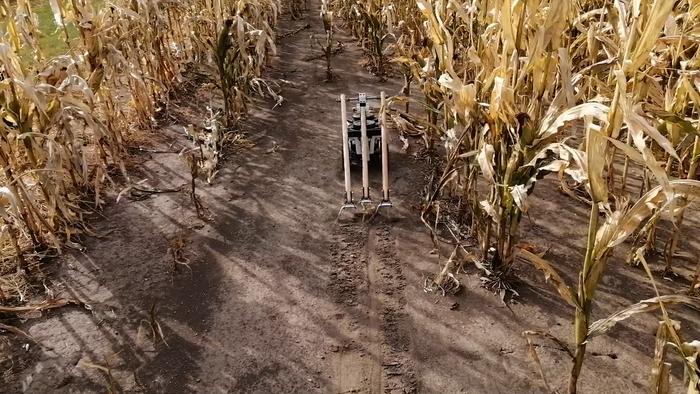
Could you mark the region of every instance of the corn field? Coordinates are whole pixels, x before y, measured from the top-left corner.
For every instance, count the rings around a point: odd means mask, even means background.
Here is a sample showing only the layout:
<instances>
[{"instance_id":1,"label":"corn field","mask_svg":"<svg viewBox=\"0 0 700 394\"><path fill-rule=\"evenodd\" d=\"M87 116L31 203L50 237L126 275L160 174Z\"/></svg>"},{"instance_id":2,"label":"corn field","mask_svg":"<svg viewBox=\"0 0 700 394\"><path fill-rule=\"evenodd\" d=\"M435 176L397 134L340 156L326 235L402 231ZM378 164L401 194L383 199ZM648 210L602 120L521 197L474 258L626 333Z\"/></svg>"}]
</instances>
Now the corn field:
<instances>
[{"instance_id":1,"label":"corn field","mask_svg":"<svg viewBox=\"0 0 700 394\"><path fill-rule=\"evenodd\" d=\"M31 1L5 1L0 5L1 103L0 164L3 168L0 211L1 224L0 245L3 261L13 260L18 273L23 269L27 259L45 256L66 246L80 249L76 238L87 231L82 220L86 212L104 204L103 187L116 185L115 176L130 182L123 160L129 128L151 129L156 125L157 119L167 108L169 97L182 80L187 67L194 62L218 65L220 87L224 94L226 126L233 131L238 120L245 115L251 93L275 93L260 77L269 55L274 52L274 29L280 6L276 1L232 2L214 0L178 1L115 1L105 5L83 0L49 0L56 30L64 40L65 54L48 59L38 39L47 33L41 30ZM211 155L199 165L206 167L216 158Z\"/></svg>"},{"instance_id":2,"label":"corn field","mask_svg":"<svg viewBox=\"0 0 700 394\"><path fill-rule=\"evenodd\" d=\"M685 341L668 316L664 305L678 302L698 304L696 297L659 295L605 320L590 321L597 289L613 248L634 237L630 263L647 265L645 258L653 249L663 253L669 272L678 253L678 238L683 229L683 215L690 201L699 194L698 165L700 158L700 76L697 72L700 56L697 34L700 23L700 1L497 0L473 1L445 0L336 0L336 11L369 55L379 76L386 61L396 64L405 80L403 95L393 100L406 105L390 111L396 125L406 134L423 137L428 147L441 140L444 145L444 163L425 199L422 216L438 244L447 236L456 247L444 270L427 285L444 289L456 280L448 273L465 260L481 266L486 286L503 295L510 290L512 267L517 255L529 261L548 278L572 309L574 353L568 392L575 393L588 341L619 321L645 309L661 308L663 312L652 383L654 393L667 391L668 369L664 367L666 342L685 359L689 393L698 391L697 349ZM528 199L540 178L549 172L560 178L562 190L591 207L585 259L581 263L578 283L566 283L557 272L556 263L518 247L520 221L528 210ZM662 216L671 220L675 227L670 239L658 240L654 231ZM462 246L470 236L478 239L479 250L468 250ZM457 219L445 220L452 204L457 206ZM697 275L690 291L698 293ZM630 174L642 174L639 182Z\"/></svg>"},{"instance_id":3,"label":"corn field","mask_svg":"<svg viewBox=\"0 0 700 394\"><path fill-rule=\"evenodd\" d=\"M332 64L334 34L341 25L366 53L367 68L381 80L401 76L403 90L382 109L403 138L416 137L438 161L422 202L420 214L437 250L446 245L452 250L441 271L424 282L425 291L448 292L460 286L455 274L468 263L478 266L484 286L506 300L517 292L516 261L523 261L542 273L569 308L572 324L569 393L577 393L588 344L621 321L646 311L660 315L649 385L651 393L669 393L671 353L683 360L687 393L700 393L699 343L687 337L669 309L674 303L700 307L700 261L686 294L661 294L647 260L655 253L662 255L666 276L674 273L674 262L684 254L680 240L685 229L684 218L700 191L700 0L323 0L321 9L325 42L316 41L324 53L326 81L334 80ZM30 262L60 253L65 247L80 249L80 236L91 234L84 216L108 203L105 190L134 185L124 160L131 129L154 130L193 63L209 66L222 95L221 109L211 110L205 133L191 131L202 155L191 155L193 195L197 167L213 179L224 133L235 131L249 112L254 96L268 96L281 103L275 84L264 79L264 72L276 50L275 29L283 5L277 0L115 0L104 4L91 0L49 0L54 29L65 45L65 54L49 57L39 38L46 34L29 0L2 0L0 7L0 167L0 257L0 302L15 297ZM554 261L519 245L521 221L526 217L536 185L545 176L557 177L560 189L589 212L585 248L575 283L564 279ZM625 247L630 268L642 267L656 294L607 317L593 321L598 289L614 249ZM542 371L532 341L548 339L548 333L530 331L523 333L547 387L547 371ZM309 6L298 0L285 3L295 21ZM655 230L670 222L673 231L663 237Z\"/></svg>"}]
</instances>

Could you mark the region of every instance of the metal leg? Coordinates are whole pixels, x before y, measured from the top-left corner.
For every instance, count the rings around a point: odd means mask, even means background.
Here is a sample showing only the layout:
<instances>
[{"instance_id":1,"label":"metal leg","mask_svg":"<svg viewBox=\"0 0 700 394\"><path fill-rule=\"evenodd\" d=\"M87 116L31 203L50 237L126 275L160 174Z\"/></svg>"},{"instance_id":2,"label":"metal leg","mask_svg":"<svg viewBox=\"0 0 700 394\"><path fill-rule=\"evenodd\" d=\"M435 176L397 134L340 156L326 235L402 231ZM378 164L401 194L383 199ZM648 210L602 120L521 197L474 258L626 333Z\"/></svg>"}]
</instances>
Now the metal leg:
<instances>
[{"instance_id":1,"label":"metal leg","mask_svg":"<svg viewBox=\"0 0 700 394\"><path fill-rule=\"evenodd\" d=\"M383 195L382 200L378 206L378 208L385 207L392 207L389 196L388 155L388 139L386 121L386 101L385 92L382 91L380 95L381 99L381 141L382 163L382 173Z\"/></svg>"},{"instance_id":2,"label":"metal leg","mask_svg":"<svg viewBox=\"0 0 700 394\"><path fill-rule=\"evenodd\" d=\"M341 109L341 134L343 142L343 163L344 171L345 193L345 202L341 208L341 212L345 209L350 209L355 208L352 196L349 148L348 134L346 121L347 123L346 96L343 94L340 95Z\"/></svg>"},{"instance_id":3,"label":"metal leg","mask_svg":"<svg viewBox=\"0 0 700 394\"><path fill-rule=\"evenodd\" d=\"M367 134L366 115L367 107L365 94L361 93L358 98L361 122L361 134L362 156L362 171L363 183L361 204L369 204L371 201L369 190L369 146Z\"/></svg>"}]
</instances>

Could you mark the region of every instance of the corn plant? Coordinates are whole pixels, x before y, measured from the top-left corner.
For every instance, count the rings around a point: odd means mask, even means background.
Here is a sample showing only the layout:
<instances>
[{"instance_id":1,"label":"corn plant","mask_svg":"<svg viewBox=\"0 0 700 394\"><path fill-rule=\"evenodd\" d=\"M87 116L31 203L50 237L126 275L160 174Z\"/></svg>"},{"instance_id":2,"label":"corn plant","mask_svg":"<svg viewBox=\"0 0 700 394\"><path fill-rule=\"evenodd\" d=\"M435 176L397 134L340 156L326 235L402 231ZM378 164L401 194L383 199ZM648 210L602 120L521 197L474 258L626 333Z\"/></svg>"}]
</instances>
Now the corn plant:
<instances>
[{"instance_id":1,"label":"corn plant","mask_svg":"<svg viewBox=\"0 0 700 394\"><path fill-rule=\"evenodd\" d=\"M350 25L351 32L358 40L369 56L373 73L383 79L386 73L386 56L385 52L389 40L393 35L394 22L392 17L393 13L393 5L388 2L386 3L382 0L337 0L334 4L334 8L339 16L343 17Z\"/></svg>"},{"instance_id":2,"label":"corn plant","mask_svg":"<svg viewBox=\"0 0 700 394\"><path fill-rule=\"evenodd\" d=\"M323 50L326 62L326 80L330 82L333 78L331 61L333 53L333 35L334 31L333 20L333 12L330 10L328 0L322 0L321 13L321 17L323 22L325 34L325 44L323 45L319 44Z\"/></svg>"},{"instance_id":3,"label":"corn plant","mask_svg":"<svg viewBox=\"0 0 700 394\"><path fill-rule=\"evenodd\" d=\"M121 160L125 150L123 132L132 125L144 129L153 128L160 113L166 111L171 94L181 81L186 67L193 62L209 64L214 58L214 44L227 19L232 21L226 57L228 119L234 121L244 116L252 93L270 95L281 101L272 86L261 78L262 71L274 49L274 28L280 8L278 1L246 2L191 0L176 2L156 0L134 2L119 0L104 5L87 1L51 0L50 4L55 25L64 34L65 54L48 59L38 39L49 27L39 26L30 2L21 0L16 2L3 1L0 5L0 62L3 78L0 82L0 163L2 167L0 197L0 247L3 259L14 258L21 269L27 254L50 248L60 251L63 246L79 247L76 236L84 232L82 224L86 197L92 198L96 206L103 204L104 182L115 183L114 176L119 173L128 184L129 179ZM220 129L206 134L209 139L217 134L216 141L205 141L205 156L199 163L209 179L215 174L216 159L210 156L220 152Z\"/></svg>"},{"instance_id":4,"label":"corn plant","mask_svg":"<svg viewBox=\"0 0 700 394\"><path fill-rule=\"evenodd\" d=\"M679 158L671 142L660 133L648 116L632 103L638 95L627 82L627 75L634 75L637 67L641 67L648 55L648 50L654 45L660 29L674 5L658 0L645 9L645 13L620 23L629 23L631 30L642 31L639 41L627 39L625 48L621 50L619 67L614 72L616 82L612 105L594 117L605 124L597 125L589 118L585 123L586 139L585 154L577 155L587 159L578 163L580 174L586 180L591 202L591 209L585 257L579 276L578 290L574 292L559 279L559 293L575 308L574 331L576 349L569 384L569 393L575 393L585 354L586 344L592 336L590 320L591 310L598 284L603 274L612 249L644 225L654 222L661 212L677 213L676 207L681 197L700 194L700 182L692 180L672 180L662 168L646 140L651 140L665 151L670 157ZM609 157L609 145L621 150L627 157L646 167L660 184L648 191L629 207L621 199L616 210L608 210L610 191L605 176L605 161L599 159ZM618 140L623 124L635 149ZM550 264L540 260L540 268L545 267L551 276ZM601 211L605 212L605 222L600 226Z\"/></svg>"},{"instance_id":5,"label":"corn plant","mask_svg":"<svg viewBox=\"0 0 700 394\"><path fill-rule=\"evenodd\" d=\"M435 108L437 113L428 123L436 124L439 116L449 157L439 183L441 191L453 190L456 183L462 198L471 208L472 222L481 240L483 257L487 262L489 275L499 290L512 265L520 218L527 208L527 196L532 193L536 181L555 158L554 149L563 138L560 127L566 122L585 116L585 108L576 108L564 114L565 119L557 122L553 117L565 104L574 105L574 100L565 82L570 76L568 52L559 49L561 36L568 13L557 1L550 4L548 13L541 13L535 4L521 6L519 20L514 15L493 13L490 17L509 23L513 29L510 36L507 29L481 32L463 27L468 26L488 26L489 20L479 21L481 9L475 8L468 11L461 9L456 2L419 1L418 6L423 15L431 47L429 57L416 75L427 97L433 97L427 104L444 103ZM479 169L490 190L487 198L479 197L477 191L477 173ZM544 34L547 41L543 42L533 39ZM550 101L549 109L541 105L541 101ZM483 49L485 55L478 57L477 52ZM494 249L493 257L487 254ZM558 64L560 73L555 73Z\"/></svg>"},{"instance_id":6,"label":"corn plant","mask_svg":"<svg viewBox=\"0 0 700 394\"><path fill-rule=\"evenodd\" d=\"M298 0L291 0L287 2L287 3L291 16L291 20L301 19L304 11L306 11L308 7L306 1Z\"/></svg>"},{"instance_id":7,"label":"corn plant","mask_svg":"<svg viewBox=\"0 0 700 394\"><path fill-rule=\"evenodd\" d=\"M11 202L10 211L3 217L14 246L18 247L17 234L24 234L35 248L45 244L60 250L59 232L63 232L63 242L72 243L71 238L79 231L71 225L81 220L82 211L75 203L74 193L92 183L99 183L101 171L93 181L86 167L82 140L93 138L103 167L109 165L111 158L119 157L118 135L113 134L95 114L96 97L87 80L82 77L77 64L70 58L55 59L40 73L24 65L16 50L21 47L21 38L10 35L18 29L11 9L5 8L5 37L15 44L0 43L0 56L5 76L0 85L2 103L0 133L0 164L4 169L4 177L8 184L6 192ZM95 195L95 201L99 202L99 195Z\"/></svg>"},{"instance_id":8,"label":"corn plant","mask_svg":"<svg viewBox=\"0 0 700 394\"><path fill-rule=\"evenodd\" d=\"M248 107L253 91L262 84L267 86L260 78L263 68L267 62L269 50L275 50L273 29L279 5L271 0L260 4L259 8L252 3L240 2L236 5L234 16L224 21L215 44L213 44L215 54L214 56L219 76L221 89L224 95L224 111L227 127L233 127L248 111Z\"/></svg>"},{"instance_id":9,"label":"corn plant","mask_svg":"<svg viewBox=\"0 0 700 394\"><path fill-rule=\"evenodd\" d=\"M690 180L669 180L654 158L649 155L650 151L645 139L645 132L664 146L670 145L645 118L627 106L623 99L621 105L625 108L617 111L596 104L599 113L589 115L604 123L596 124L590 120L586 122L586 152L581 152L577 155L571 155L570 148L561 157L582 157L587 160L572 160L573 166L586 183L592 200L585 257L579 276L578 288L574 291L558 274L551 263L527 251L522 252L534 265L545 272L553 281L564 300L575 308L574 331L575 348L574 361L569 382L569 393L575 393L585 354L586 346L590 339L610 328L602 323L591 323L590 318L597 287L605 271L612 249L663 213L676 212L677 201L684 196L700 196L700 181ZM659 176L660 185L651 189L632 204L620 203L616 210L609 210L609 192L604 175L604 164L595 157L603 157L610 146L616 146L637 163L649 166L651 171ZM604 134L605 129L610 133L609 122L613 113L620 113L636 146L636 150ZM699 300L681 297L677 301L697 304ZM651 305L662 305L659 299L645 302ZM605 215L601 226L601 213ZM604 331L601 326L607 327Z\"/></svg>"},{"instance_id":10,"label":"corn plant","mask_svg":"<svg viewBox=\"0 0 700 394\"><path fill-rule=\"evenodd\" d=\"M393 2L390 11L390 15L396 26L396 42L390 45L389 50L393 55L392 61L400 66L400 71L404 80L404 84L401 90L401 94L406 98L410 98L411 94L411 86L414 81L420 79L415 76L420 73L421 67L418 66L420 60L424 54L425 46L427 42L422 25L421 15L418 11L416 3L412 1L397 1ZM409 114L410 108L410 102L406 99L405 108L405 112Z\"/></svg>"},{"instance_id":11,"label":"corn plant","mask_svg":"<svg viewBox=\"0 0 700 394\"><path fill-rule=\"evenodd\" d=\"M688 203L687 198L683 198L679 204L682 208L678 215L671 235L668 240L664 249L665 269L665 273L672 273L672 262L677 250L685 213L685 208ZM684 160L679 160L679 177L684 177L690 180L697 178L698 170L698 163L700 160L700 133L693 137L692 132L685 135L691 136L693 142L686 150L685 156L689 157L687 171L683 175L683 168ZM700 110L700 93L695 87L690 84L686 78L681 79L686 87L692 102L694 103L694 110L696 114ZM698 269L700 269L700 263L698 263ZM688 128L693 128L689 124Z\"/></svg>"}]
</instances>

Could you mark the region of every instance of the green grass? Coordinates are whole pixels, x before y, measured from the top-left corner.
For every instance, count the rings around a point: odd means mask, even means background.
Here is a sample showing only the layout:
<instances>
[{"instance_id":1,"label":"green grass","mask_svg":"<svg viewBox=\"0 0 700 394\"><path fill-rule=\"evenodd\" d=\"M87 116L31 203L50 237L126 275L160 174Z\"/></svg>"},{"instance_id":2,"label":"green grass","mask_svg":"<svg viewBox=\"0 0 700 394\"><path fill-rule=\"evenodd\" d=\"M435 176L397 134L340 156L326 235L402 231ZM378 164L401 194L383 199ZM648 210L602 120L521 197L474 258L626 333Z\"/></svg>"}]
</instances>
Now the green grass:
<instances>
[{"instance_id":1,"label":"green grass","mask_svg":"<svg viewBox=\"0 0 700 394\"><path fill-rule=\"evenodd\" d=\"M48 0L32 0L32 11L37 16L39 29L41 33L38 42L43 54L48 59L65 54L70 50L65 41L65 32L55 24L53 13ZM67 27L69 39L71 43L79 39L79 34L77 29L73 24L68 24ZM31 59L31 52L28 50L20 54L23 59ZM93 1L93 6L97 8L102 6L103 1Z\"/></svg>"},{"instance_id":2,"label":"green grass","mask_svg":"<svg viewBox=\"0 0 700 394\"><path fill-rule=\"evenodd\" d=\"M39 45L45 57L48 59L68 53L68 47L65 41L65 33L62 28L58 28L55 23L52 10L48 0L34 0L32 3L32 10L37 16L40 31L42 34L39 39ZM76 27L72 25L68 25L68 37L72 41L78 38L78 32Z\"/></svg>"}]
</instances>

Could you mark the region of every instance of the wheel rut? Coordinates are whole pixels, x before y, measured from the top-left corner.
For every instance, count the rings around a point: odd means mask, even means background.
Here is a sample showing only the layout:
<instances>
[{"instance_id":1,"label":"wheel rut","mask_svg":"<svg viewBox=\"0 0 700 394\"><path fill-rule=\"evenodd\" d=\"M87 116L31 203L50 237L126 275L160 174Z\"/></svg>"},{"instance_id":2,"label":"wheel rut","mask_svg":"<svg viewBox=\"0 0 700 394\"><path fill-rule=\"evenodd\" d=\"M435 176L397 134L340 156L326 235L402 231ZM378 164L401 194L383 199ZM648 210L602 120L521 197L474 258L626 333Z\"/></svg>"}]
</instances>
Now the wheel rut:
<instances>
[{"instance_id":1,"label":"wheel rut","mask_svg":"<svg viewBox=\"0 0 700 394\"><path fill-rule=\"evenodd\" d=\"M408 315L404 312L405 300L404 296L405 280L397 257L396 242L391 226L386 224L368 225L357 223L340 224L335 235L336 243L331 253L330 290L335 302L343 312L339 313L342 328L348 333L346 342L333 345L334 393L412 393L417 391L417 381L410 355L411 345Z\"/></svg>"}]
</instances>

